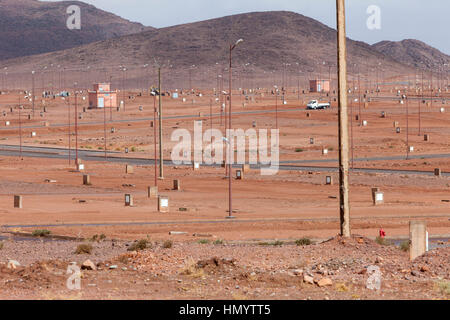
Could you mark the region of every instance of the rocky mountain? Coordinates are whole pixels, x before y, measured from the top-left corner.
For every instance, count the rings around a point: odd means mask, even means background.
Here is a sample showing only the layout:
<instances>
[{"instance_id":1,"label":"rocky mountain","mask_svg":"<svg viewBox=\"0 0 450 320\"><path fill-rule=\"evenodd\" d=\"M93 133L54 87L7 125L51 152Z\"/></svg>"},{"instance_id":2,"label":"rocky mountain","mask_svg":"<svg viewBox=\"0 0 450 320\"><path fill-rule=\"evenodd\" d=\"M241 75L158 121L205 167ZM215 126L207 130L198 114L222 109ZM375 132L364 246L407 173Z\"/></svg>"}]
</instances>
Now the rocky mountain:
<instances>
[{"instance_id":1,"label":"rocky mountain","mask_svg":"<svg viewBox=\"0 0 450 320\"><path fill-rule=\"evenodd\" d=\"M234 69L242 79L250 81L256 77L274 83L281 84L280 77L289 77L292 85L294 77L313 78L328 78L330 74L336 78L336 30L317 21L297 13L282 11L276 12L253 12L164 28L147 30L142 32L92 43L65 50L26 57L0 61L0 69L6 67L10 70L27 73L31 70L43 70L50 66L60 65L67 69L73 70L72 74L89 69L93 79L103 81L111 76L119 81L124 76L119 71L126 67L128 80L135 78L137 83L148 76L156 62L164 65L166 84L183 81L184 87L191 80L209 82L210 87L217 84L216 76L227 68L230 44L243 37L244 42L232 52ZM384 50L382 43L372 46L366 43L347 39L348 57L348 70L350 74L360 73L364 78L376 78L379 73L386 77L415 72L413 65L403 58L403 52ZM432 48L423 52L424 57L431 56Z\"/></svg>"},{"instance_id":2,"label":"rocky mountain","mask_svg":"<svg viewBox=\"0 0 450 320\"><path fill-rule=\"evenodd\" d=\"M110 13L100 10L93 6L77 1L47 2L35 0L0 0L0 44L0 59L5 59L26 56L72 48L94 42L140 32L148 29L141 24L128 21ZM68 30L66 22L70 15L65 12L70 5L78 5L81 10L81 30Z\"/></svg>"},{"instance_id":3,"label":"rocky mountain","mask_svg":"<svg viewBox=\"0 0 450 320\"><path fill-rule=\"evenodd\" d=\"M441 67L445 64L450 64L450 56L449 56L430 46L420 41L411 39L407 39L399 42L385 41L380 42L373 45L373 48L381 53L394 59L399 62L410 66L416 68L431 69L436 70L440 65Z\"/></svg>"}]
</instances>

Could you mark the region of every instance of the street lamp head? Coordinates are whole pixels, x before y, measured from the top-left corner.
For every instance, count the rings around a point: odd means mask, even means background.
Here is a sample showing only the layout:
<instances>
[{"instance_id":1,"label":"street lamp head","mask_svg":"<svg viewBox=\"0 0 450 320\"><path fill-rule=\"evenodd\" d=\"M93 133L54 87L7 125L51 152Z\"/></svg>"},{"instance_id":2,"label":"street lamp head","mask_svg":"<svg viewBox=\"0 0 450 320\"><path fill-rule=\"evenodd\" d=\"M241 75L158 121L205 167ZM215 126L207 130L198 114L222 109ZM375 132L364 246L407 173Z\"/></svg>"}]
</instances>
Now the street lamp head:
<instances>
[{"instance_id":1,"label":"street lamp head","mask_svg":"<svg viewBox=\"0 0 450 320\"><path fill-rule=\"evenodd\" d=\"M245 41L241 38L242 39L237 40L235 44L231 47L231 51L232 50L236 47L243 42Z\"/></svg>"}]
</instances>

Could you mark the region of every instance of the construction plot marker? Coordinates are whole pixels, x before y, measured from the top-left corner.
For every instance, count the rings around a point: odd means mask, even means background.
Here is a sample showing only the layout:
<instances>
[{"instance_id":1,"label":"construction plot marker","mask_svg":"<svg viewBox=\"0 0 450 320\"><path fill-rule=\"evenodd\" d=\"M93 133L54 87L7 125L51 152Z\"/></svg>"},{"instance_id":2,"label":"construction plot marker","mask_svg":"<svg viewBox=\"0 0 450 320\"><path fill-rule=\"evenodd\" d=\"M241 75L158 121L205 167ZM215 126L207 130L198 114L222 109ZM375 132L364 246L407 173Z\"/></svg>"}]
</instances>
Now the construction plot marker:
<instances>
[{"instance_id":1,"label":"construction plot marker","mask_svg":"<svg viewBox=\"0 0 450 320\"><path fill-rule=\"evenodd\" d=\"M378 191L373 194L373 200L374 198L373 204L376 205L383 204L384 202L384 193L380 191Z\"/></svg>"},{"instance_id":2,"label":"construction plot marker","mask_svg":"<svg viewBox=\"0 0 450 320\"><path fill-rule=\"evenodd\" d=\"M83 176L83 185L91 185L90 176L86 174L84 175Z\"/></svg>"},{"instance_id":3,"label":"construction plot marker","mask_svg":"<svg viewBox=\"0 0 450 320\"><path fill-rule=\"evenodd\" d=\"M133 198L131 194L125 194L125 206L133 206Z\"/></svg>"},{"instance_id":4,"label":"construction plot marker","mask_svg":"<svg viewBox=\"0 0 450 320\"><path fill-rule=\"evenodd\" d=\"M164 213L169 212L169 198L165 196L158 196L158 211Z\"/></svg>"},{"instance_id":5,"label":"construction plot marker","mask_svg":"<svg viewBox=\"0 0 450 320\"><path fill-rule=\"evenodd\" d=\"M14 208L22 208L22 196L20 195L14 195Z\"/></svg>"},{"instance_id":6,"label":"construction plot marker","mask_svg":"<svg viewBox=\"0 0 450 320\"><path fill-rule=\"evenodd\" d=\"M126 174L132 174L134 173L134 169L133 166L129 165L126 165Z\"/></svg>"},{"instance_id":7,"label":"construction plot marker","mask_svg":"<svg viewBox=\"0 0 450 320\"><path fill-rule=\"evenodd\" d=\"M426 222L424 221L410 221L409 225L410 233L410 259L411 261L418 257L422 255L426 252L427 243L427 239Z\"/></svg>"},{"instance_id":8,"label":"construction plot marker","mask_svg":"<svg viewBox=\"0 0 450 320\"><path fill-rule=\"evenodd\" d=\"M157 198L158 196L158 187L156 186L149 186L147 190L148 192L148 198Z\"/></svg>"}]
</instances>

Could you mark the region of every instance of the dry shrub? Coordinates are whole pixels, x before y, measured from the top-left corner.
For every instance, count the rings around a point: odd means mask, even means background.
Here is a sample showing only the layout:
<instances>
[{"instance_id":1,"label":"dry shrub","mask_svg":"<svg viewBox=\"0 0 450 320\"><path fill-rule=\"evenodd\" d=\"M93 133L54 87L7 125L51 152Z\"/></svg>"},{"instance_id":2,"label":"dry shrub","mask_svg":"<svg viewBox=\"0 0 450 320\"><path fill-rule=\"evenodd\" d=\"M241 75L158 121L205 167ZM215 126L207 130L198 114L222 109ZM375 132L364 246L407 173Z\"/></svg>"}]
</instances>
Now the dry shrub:
<instances>
[{"instance_id":1,"label":"dry shrub","mask_svg":"<svg viewBox=\"0 0 450 320\"><path fill-rule=\"evenodd\" d=\"M93 249L92 245L88 244L80 244L76 249L75 254L91 254L91 253Z\"/></svg>"}]
</instances>

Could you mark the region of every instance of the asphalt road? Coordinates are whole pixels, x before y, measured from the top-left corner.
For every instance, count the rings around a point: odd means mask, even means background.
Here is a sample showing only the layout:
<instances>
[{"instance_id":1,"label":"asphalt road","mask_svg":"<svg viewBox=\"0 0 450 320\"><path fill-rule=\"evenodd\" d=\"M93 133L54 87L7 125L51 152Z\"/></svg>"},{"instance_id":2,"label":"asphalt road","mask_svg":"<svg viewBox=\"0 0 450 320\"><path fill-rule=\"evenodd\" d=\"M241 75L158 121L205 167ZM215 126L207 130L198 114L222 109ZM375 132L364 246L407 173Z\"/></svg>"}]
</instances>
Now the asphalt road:
<instances>
[{"instance_id":1,"label":"asphalt road","mask_svg":"<svg viewBox=\"0 0 450 320\"><path fill-rule=\"evenodd\" d=\"M104 151L92 150L78 150L78 157L86 161L104 161L114 163L125 163L135 165L154 165L154 159L135 158L120 156L120 152L107 152L107 158L104 157ZM292 164L299 163L310 163L337 162L337 159L328 159L324 160L293 160L280 162L279 170L298 171L331 172L338 172L338 167L330 166L324 167L320 166L298 166ZM22 157L60 159L68 159L69 150L64 148L34 147L22 147ZM403 174L434 175L434 171L402 170L380 169L358 168L354 168L353 172L372 173ZM20 157L19 146L8 145L0 145L0 155L7 156ZM404 157L398 156L384 157L362 158L355 159L355 161L375 161L404 159ZM442 154L440 155L414 155L414 157L419 159L436 158L450 158L450 154ZM164 165L174 165L172 161L168 160L164 160ZM71 159L75 159L75 150L71 149ZM251 165L251 169L260 169L261 165ZM220 165L205 165L203 166L220 167ZM450 176L450 173L441 173L445 176ZM241 165L233 165L234 168L239 168ZM193 164L188 164L184 166L190 166Z\"/></svg>"}]
</instances>

